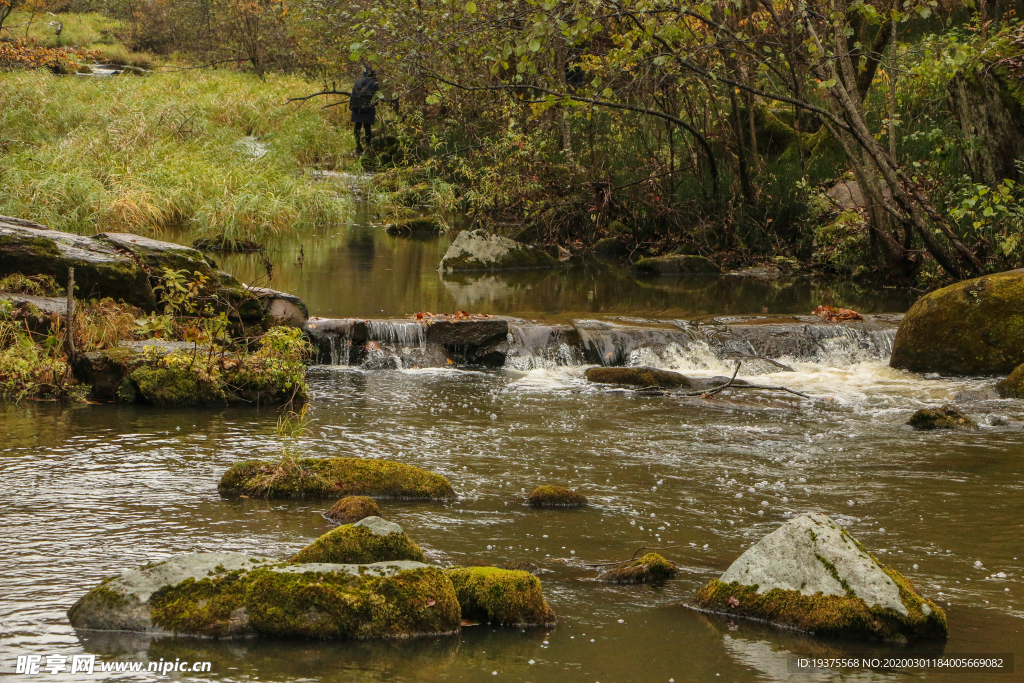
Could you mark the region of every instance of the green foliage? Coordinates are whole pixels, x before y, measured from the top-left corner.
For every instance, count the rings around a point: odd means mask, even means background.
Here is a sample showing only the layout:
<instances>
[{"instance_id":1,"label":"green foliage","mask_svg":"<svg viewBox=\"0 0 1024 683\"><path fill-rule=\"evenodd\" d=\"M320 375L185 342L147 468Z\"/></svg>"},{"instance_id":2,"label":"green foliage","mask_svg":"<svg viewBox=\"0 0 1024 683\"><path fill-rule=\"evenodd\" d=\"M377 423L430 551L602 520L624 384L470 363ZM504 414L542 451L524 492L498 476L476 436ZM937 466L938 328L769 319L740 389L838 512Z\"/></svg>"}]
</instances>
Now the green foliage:
<instances>
[{"instance_id":1,"label":"green foliage","mask_svg":"<svg viewBox=\"0 0 1024 683\"><path fill-rule=\"evenodd\" d=\"M65 291L56 281L53 277L44 274L29 276L18 273L13 273L0 279L0 291L24 294L45 297L57 297L65 295Z\"/></svg>"},{"instance_id":2,"label":"green foliage","mask_svg":"<svg viewBox=\"0 0 1024 683\"><path fill-rule=\"evenodd\" d=\"M265 80L231 71L154 73L145 78L58 78L39 72L6 74L0 80L0 130L18 133L0 136L0 213L32 219L56 229L87 234L104 231L160 235L184 229L188 235L261 241L283 232L341 220L351 201L304 171L311 160L329 168L339 163L352 144L341 111L284 105L288 96L315 86L297 77L268 75ZM269 151L256 159L241 140L254 135Z\"/></svg>"},{"instance_id":3,"label":"green foliage","mask_svg":"<svg viewBox=\"0 0 1024 683\"><path fill-rule=\"evenodd\" d=\"M990 245L997 271L1024 262L1024 192L1014 180L1006 179L993 188L986 185L971 182L969 178L963 178L963 184L951 199L951 216L961 223L963 231Z\"/></svg>"},{"instance_id":4,"label":"green foliage","mask_svg":"<svg viewBox=\"0 0 1024 683\"><path fill-rule=\"evenodd\" d=\"M25 398L81 398L82 388L76 387L70 377L66 357L62 354L63 332L52 332L37 343L19 322L0 316L0 400L17 402Z\"/></svg>"}]
</instances>

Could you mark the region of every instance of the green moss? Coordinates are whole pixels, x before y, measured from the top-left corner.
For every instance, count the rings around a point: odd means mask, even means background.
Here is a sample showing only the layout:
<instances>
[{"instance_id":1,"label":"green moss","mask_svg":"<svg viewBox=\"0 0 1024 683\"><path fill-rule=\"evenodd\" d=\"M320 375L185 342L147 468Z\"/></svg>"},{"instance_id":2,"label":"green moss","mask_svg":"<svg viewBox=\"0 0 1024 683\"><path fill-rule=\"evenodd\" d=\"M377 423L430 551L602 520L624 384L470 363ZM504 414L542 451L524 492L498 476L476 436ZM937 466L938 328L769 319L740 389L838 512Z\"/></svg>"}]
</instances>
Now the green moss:
<instances>
[{"instance_id":1,"label":"green moss","mask_svg":"<svg viewBox=\"0 0 1024 683\"><path fill-rule=\"evenodd\" d=\"M455 568L446 572L456 591L464 619L477 619L494 624L520 627L529 626L554 625L557 616L544 599L539 579L526 571L513 571L490 567Z\"/></svg>"},{"instance_id":2,"label":"green moss","mask_svg":"<svg viewBox=\"0 0 1024 683\"><path fill-rule=\"evenodd\" d=\"M916 411L906 423L918 430L950 429L963 430L976 430L978 426L975 421L967 416L954 406L946 405L936 409L923 409Z\"/></svg>"},{"instance_id":3,"label":"green moss","mask_svg":"<svg viewBox=\"0 0 1024 683\"><path fill-rule=\"evenodd\" d=\"M682 374L648 367L598 367L587 370L586 375L587 380L594 383L599 383L648 387L675 388L688 388L692 386L691 380Z\"/></svg>"},{"instance_id":4,"label":"green moss","mask_svg":"<svg viewBox=\"0 0 1024 683\"><path fill-rule=\"evenodd\" d=\"M845 579L842 578L834 564L826 558L815 552L815 556L830 573L836 582L840 584L848 597L856 597L856 594ZM813 538L815 533L811 532Z\"/></svg>"},{"instance_id":5,"label":"green moss","mask_svg":"<svg viewBox=\"0 0 1024 683\"><path fill-rule=\"evenodd\" d=\"M1008 377L1002 380L996 384L996 389L1000 397L1005 398L1024 398L1024 363L1013 370Z\"/></svg>"},{"instance_id":6,"label":"green moss","mask_svg":"<svg viewBox=\"0 0 1024 683\"><path fill-rule=\"evenodd\" d=\"M130 377L141 396L146 402L161 406L196 406L226 401L226 395L223 389L215 383L201 379L197 372L191 372L186 368L168 368L144 366L131 371Z\"/></svg>"},{"instance_id":7,"label":"green moss","mask_svg":"<svg viewBox=\"0 0 1024 683\"><path fill-rule=\"evenodd\" d=\"M903 319L897 331L890 363L892 367L918 372L935 372L954 375L978 375L1007 374L1024 362L1024 271L1012 271L964 281L932 292L918 300Z\"/></svg>"},{"instance_id":8,"label":"green moss","mask_svg":"<svg viewBox=\"0 0 1024 683\"><path fill-rule=\"evenodd\" d=\"M348 496L337 501L324 516L330 520L342 524L350 524L370 516L380 516L380 509L372 498L365 496Z\"/></svg>"},{"instance_id":9,"label":"green moss","mask_svg":"<svg viewBox=\"0 0 1024 683\"><path fill-rule=\"evenodd\" d=\"M356 495L365 495L380 499L446 500L454 498L455 494L448 480L441 476L416 467L392 461L354 458L302 458L287 462L247 461L232 466L224 475L218 489L225 494L243 494L272 498L317 498Z\"/></svg>"},{"instance_id":10,"label":"green moss","mask_svg":"<svg viewBox=\"0 0 1024 683\"><path fill-rule=\"evenodd\" d=\"M763 620L820 635L836 637L857 637L901 642L923 638L941 638L946 636L947 628L945 615L939 607L917 595L909 581L893 569L882 568L896 582L908 612L905 616L894 610L869 605L853 595L828 596L818 593L807 597L800 592L775 588L759 595L756 586L743 586L736 582L729 584L714 580L705 585L696 596L694 603L698 608L729 615Z\"/></svg>"},{"instance_id":11,"label":"green moss","mask_svg":"<svg viewBox=\"0 0 1024 683\"><path fill-rule=\"evenodd\" d=\"M845 274L853 274L863 267L870 264L872 258L866 221L861 214L854 210L844 210L829 222L815 228L813 242L814 250L812 258L818 265L836 273Z\"/></svg>"},{"instance_id":12,"label":"green moss","mask_svg":"<svg viewBox=\"0 0 1024 683\"><path fill-rule=\"evenodd\" d=\"M604 572L597 577L599 581L614 583L649 583L663 581L674 577L678 571L677 565L656 553L648 553L637 559Z\"/></svg>"},{"instance_id":13,"label":"green moss","mask_svg":"<svg viewBox=\"0 0 1024 683\"><path fill-rule=\"evenodd\" d=\"M175 633L220 637L254 634L269 636L320 639L366 638L452 633L458 630L460 617L459 604L451 583L439 569L427 567L383 577L356 577L348 574L315 572L285 573L262 568L248 572L233 572L197 581L191 579L156 592L151 599L153 623Z\"/></svg>"},{"instance_id":14,"label":"green moss","mask_svg":"<svg viewBox=\"0 0 1024 683\"><path fill-rule=\"evenodd\" d=\"M587 499L577 492L561 486L543 485L533 490L528 497L527 502L531 507L578 507L587 505Z\"/></svg>"},{"instance_id":15,"label":"green moss","mask_svg":"<svg viewBox=\"0 0 1024 683\"><path fill-rule=\"evenodd\" d=\"M378 535L366 528L348 524L340 526L323 535L291 558L291 562L303 564L312 563L366 564L383 561L402 560L424 561L425 557L421 549L403 533L393 533L385 535Z\"/></svg>"}]
</instances>

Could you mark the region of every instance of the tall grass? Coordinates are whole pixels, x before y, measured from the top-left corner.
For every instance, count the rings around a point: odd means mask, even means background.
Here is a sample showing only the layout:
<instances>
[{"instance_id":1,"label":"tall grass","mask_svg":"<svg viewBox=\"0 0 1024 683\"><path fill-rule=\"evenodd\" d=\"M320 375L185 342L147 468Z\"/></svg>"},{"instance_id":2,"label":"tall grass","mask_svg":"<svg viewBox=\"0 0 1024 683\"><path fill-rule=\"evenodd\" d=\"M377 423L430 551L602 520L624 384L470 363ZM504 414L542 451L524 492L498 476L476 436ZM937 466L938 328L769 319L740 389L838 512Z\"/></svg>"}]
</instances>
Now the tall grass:
<instances>
[{"instance_id":1,"label":"tall grass","mask_svg":"<svg viewBox=\"0 0 1024 683\"><path fill-rule=\"evenodd\" d=\"M317 182L309 175L309 166L332 168L350 154L351 140L341 107L325 110L309 105L298 110L284 101L317 87L299 78L269 74L264 82L253 75L224 70L200 70L105 78L56 76L42 72L0 72L0 213L34 220L61 230L86 234L112 230L157 235L186 230L190 237L224 235L230 239L264 240L274 235L341 219L349 201L329 185ZM266 153L257 159L244 140L250 135L266 146Z\"/></svg>"}]
</instances>

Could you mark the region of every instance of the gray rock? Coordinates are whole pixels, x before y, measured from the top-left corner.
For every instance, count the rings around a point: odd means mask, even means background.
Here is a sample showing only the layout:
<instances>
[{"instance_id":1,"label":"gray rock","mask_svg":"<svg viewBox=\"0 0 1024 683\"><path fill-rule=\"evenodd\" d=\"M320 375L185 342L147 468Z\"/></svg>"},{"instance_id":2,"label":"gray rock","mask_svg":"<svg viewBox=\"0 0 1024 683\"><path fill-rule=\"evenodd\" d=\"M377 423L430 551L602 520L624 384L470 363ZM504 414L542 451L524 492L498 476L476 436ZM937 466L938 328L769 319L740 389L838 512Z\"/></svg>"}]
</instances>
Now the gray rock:
<instances>
[{"instance_id":1,"label":"gray rock","mask_svg":"<svg viewBox=\"0 0 1024 683\"><path fill-rule=\"evenodd\" d=\"M443 257L438 271L444 273L467 271L523 269L560 267L558 260L538 249L476 228L476 230L459 232Z\"/></svg>"},{"instance_id":2,"label":"gray rock","mask_svg":"<svg viewBox=\"0 0 1024 683\"><path fill-rule=\"evenodd\" d=\"M303 300L295 295L267 288L246 286L246 290L257 297L262 304L264 313L268 324L295 327L303 327L309 318L308 309Z\"/></svg>"},{"instance_id":3,"label":"gray rock","mask_svg":"<svg viewBox=\"0 0 1024 683\"><path fill-rule=\"evenodd\" d=\"M906 615L907 609L900 599L899 588L870 555L856 545L843 529L826 515L811 513L791 520L752 546L731 565L721 578L724 583L738 582L742 585L757 585L759 595L775 588L797 591L806 596L818 593L833 596L846 596L846 589L839 581L844 581L855 594L869 605L878 605ZM839 578L835 577L822 558L833 566Z\"/></svg>"},{"instance_id":4,"label":"gray rock","mask_svg":"<svg viewBox=\"0 0 1024 683\"><path fill-rule=\"evenodd\" d=\"M87 629L137 631L160 633L165 631L152 623L149 601L153 594L162 588L179 584L189 579L197 581L220 574L237 570L248 570L263 565L275 563L274 559L229 552L218 552L180 555L138 569L130 570L115 578L106 581L75 603L68 613L72 626Z\"/></svg>"},{"instance_id":5,"label":"gray rock","mask_svg":"<svg viewBox=\"0 0 1024 683\"><path fill-rule=\"evenodd\" d=\"M711 581L697 594L694 607L731 616L758 619L817 634L840 637L862 637L900 642L928 638L945 638L948 632L944 611L918 592L914 585L893 568L883 566L844 530L825 514L804 514L787 522L743 553L718 580Z\"/></svg>"},{"instance_id":6,"label":"gray rock","mask_svg":"<svg viewBox=\"0 0 1024 683\"><path fill-rule=\"evenodd\" d=\"M386 520L378 516L370 516L362 519L351 526L365 528L374 534L380 536L386 536L393 533L403 534L403 530L401 526L396 523Z\"/></svg>"}]
</instances>

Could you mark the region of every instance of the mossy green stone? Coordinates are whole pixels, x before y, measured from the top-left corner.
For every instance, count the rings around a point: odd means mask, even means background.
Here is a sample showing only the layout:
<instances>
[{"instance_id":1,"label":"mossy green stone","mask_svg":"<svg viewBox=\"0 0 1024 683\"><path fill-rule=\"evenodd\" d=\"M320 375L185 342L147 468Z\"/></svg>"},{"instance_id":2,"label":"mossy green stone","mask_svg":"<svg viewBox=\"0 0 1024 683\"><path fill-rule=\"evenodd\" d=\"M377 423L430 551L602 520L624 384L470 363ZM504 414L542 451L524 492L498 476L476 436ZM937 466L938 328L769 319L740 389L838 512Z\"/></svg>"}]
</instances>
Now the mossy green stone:
<instances>
[{"instance_id":1,"label":"mossy green stone","mask_svg":"<svg viewBox=\"0 0 1024 683\"><path fill-rule=\"evenodd\" d=\"M1005 398L1024 398L1024 365L1020 365L1010 373L1010 375L996 384L996 389L1000 397Z\"/></svg>"},{"instance_id":2,"label":"mossy green stone","mask_svg":"<svg viewBox=\"0 0 1024 683\"><path fill-rule=\"evenodd\" d=\"M1024 362L1024 269L964 281L928 294L916 302L901 322L895 338L890 363L891 367L918 372L935 372L952 375L982 375L1007 374Z\"/></svg>"},{"instance_id":3,"label":"mossy green stone","mask_svg":"<svg viewBox=\"0 0 1024 683\"><path fill-rule=\"evenodd\" d=\"M226 394L214 384L203 381L194 373L185 368L164 368L152 366L142 366L132 371L130 377L144 401L152 404L166 407L177 406L197 406L226 401Z\"/></svg>"},{"instance_id":4,"label":"mossy green stone","mask_svg":"<svg viewBox=\"0 0 1024 683\"><path fill-rule=\"evenodd\" d=\"M197 580L191 579L157 591L150 600L153 624L170 632L219 638L248 635L318 639L356 639L454 633L461 623L459 604L451 583L439 568L421 567L387 576L356 577L346 573L317 570L287 573L270 569L258 569L246 572L236 571Z\"/></svg>"},{"instance_id":5,"label":"mossy green stone","mask_svg":"<svg viewBox=\"0 0 1024 683\"><path fill-rule=\"evenodd\" d=\"M756 586L743 586L736 582L726 584L719 580L712 580L700 590L694 601L695 607L727 615L763 620L823 636L865 638L901 642L918 639L946 637L948 628L945 613L931 601L921 598L910 582L895 570L884 568L885 573L898 585L901 598L908 609L908 615L903 615L895 610L869 606L862 599L848 595L840 596L817 594L806 596L798 591L776 588L759 595Z\"/></svg>"},{"instance_id":6,"label":"mossy green stone","mask_svg":"<svg viewBox=\"0 0 1024 683\"><path fill-rule=\"evenodd\" d=\"M372 498L365 496L348 496L339 500L323 515L326 519L342 524L350 524L372 516L380 516L380 509Z\"/></svg>"},{"instance_id":7,"label":"mossy green stone","mask_svg":"<svg viewBox=\"0 0 1024 683\"><path fill-rule=\"evenodd\" d=\"M544 485L534 489L528 497L527 502L531 507L580 507L587 505L587 499L581 494L565 487L549 485Z\"/></svg>"},{"instance_id":8,"label":"mossy green stone","mask_svg":"<svg viewBox=\"0 0 1024 683\"><path fill-rule=\"evenodd\" d=\"M544 599L541 584L537 577L526 571L505 570L493 567L452 568L446 572L456 591L464 619L477 619L493 624L521 627L530 626L550 626L556 622L556 615Z\"/></svg>"},{"instance_id":9,"label":"mossy green stone","mask_svg":"<svg viewBox=\"0 0 1024 683\"><path fill-rule=\"evenodd\" d=\"M346 524L338 527L323 535L291 558L290 562L301 563L367 564L382 561L401 560L424 561L424 554L417 544L410 540L407 535L401 532L379 535L367 528Z\"/></svg>"},{"instance_id":10,"label":"mossy green stone","mask_svg":"<svg viewBox=\"0 0 1024 683\"><path fill-rule=\"evenodd\" d=\"M263 461L245 461L232 466L223 476L219 485L220 493L245 495L273 498L320 498L353 495L364 495L380 499L443 500L453 499L455 495L450 483L444 477L413 466L393 461L356 458L301 458L290 460L284 468L281 462Z\"/></svg>"},{"instance_id":11,"label":"mossy green stone","mask_svg":"<svg viewBox=\"0 0 1024 683\"><path fill-rule=\"evenodd\" d=\"M597 577L599 581L614 583L649 583L663 581L674 577L678 571L676 564L655 553L647 553L641 557L628 563L617 566L604 572Z\"/></svg>"}]
</instances>

